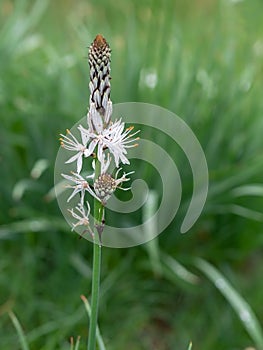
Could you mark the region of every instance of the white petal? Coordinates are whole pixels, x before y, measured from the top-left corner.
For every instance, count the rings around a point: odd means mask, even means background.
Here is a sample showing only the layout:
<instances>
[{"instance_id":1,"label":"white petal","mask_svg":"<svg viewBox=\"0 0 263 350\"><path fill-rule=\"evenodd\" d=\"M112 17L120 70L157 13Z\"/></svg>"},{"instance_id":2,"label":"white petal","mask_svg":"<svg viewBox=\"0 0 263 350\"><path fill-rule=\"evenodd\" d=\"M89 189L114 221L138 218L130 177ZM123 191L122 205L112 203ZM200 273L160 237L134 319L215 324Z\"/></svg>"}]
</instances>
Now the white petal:
<instances>
[{"instance_id":1,"label":"white petal","mask_svg":"<svg viewBox=\"0 0 263 350\"><path fill-rule=\"evenodd\" d=\"M79 174L80 173L82 169L82 164L83 162L82 157L82 153L77 160L77 173Z\"/></svg>"},{"instance_id":2,"label":"white petal","mask_svg":"<svg viewBox=\"0 0 263 350\"><path fill-rule=\"evenodd\" d=\"M86 157L88 157L93 153L96 146L98 142L97 138L96 140L95 138L94 141L93 139L89 145L88 149L85 150L84 155Z\"/></svg>"},{"instance_id":3,"label":"white petal","mask_svg":"<svg viewBox=\"0 0 263 350\"><path fill-rule=\"evenodd\" d=\"M102 132L103 128L103 121L99 113L99 112L96 111L93 115L92 118L92 120L95 130L98 134Z\"/></svg>"},{"instance_id":4,"label":"white petal","mask_svg":"<svg viewBox=\"0 0 263 350\"><path fill-rule=\"evenodd\" d=\"M79 152L73 156L68 160L65 162L66 164L74 162L79 156L80 154L80 152Z\"/></svg>"},{"instance_id":5,"label":"white petal","mask_svg":"<svg viewBox=\"0 0 263 350\"><path fill-rule=\"evenodd\" d=\"M103 163L104 159L103 148L103 144L99 143L98 146L98 152L97 156L100 163Z\"/></svg>"},{"instance_id":6,"label":"white petal","mask_svg":"<svg viewBox=\"0 0 263 350\"><path fill-rule=\"evenodd\" d=\"M76 187L70 196L67 200L68 203L79 191L78 187L77 189Z\"/></svg>"},{"instance_id":7,"label":"white petal","mask_svg":"<svg viewBox=\"0 0 263 350\"><path fill-rule=\"evenodd\" d=\"M82 143L85 147L86 146L90 138L90 133L88 129L86 129L81 125L79 125L78 128L80 132L82 141Z\"/></svg>"},{"instance_id":8,"label":"white petal","mask_svg":"<svg viewBox=\"0 0 263 350\"><path fill-rule=\"evenodd\" d=\"M93 95L93 98L95 102L96 105L96 102L99 107L101 104L101 96L98 90L96 90Z\"/></svg>"}]
</instances>

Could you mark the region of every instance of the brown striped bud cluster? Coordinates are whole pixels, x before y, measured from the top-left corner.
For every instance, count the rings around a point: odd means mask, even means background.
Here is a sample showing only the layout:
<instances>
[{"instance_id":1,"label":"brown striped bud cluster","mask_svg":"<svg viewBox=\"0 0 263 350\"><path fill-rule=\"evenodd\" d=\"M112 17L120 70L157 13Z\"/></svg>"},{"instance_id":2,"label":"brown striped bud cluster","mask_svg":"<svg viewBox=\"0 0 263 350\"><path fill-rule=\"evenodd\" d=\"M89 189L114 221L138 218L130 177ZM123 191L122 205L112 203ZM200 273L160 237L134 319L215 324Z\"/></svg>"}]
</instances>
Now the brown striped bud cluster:
<instances>
[{"instance_id":1,"label":"brown striped bud cluster","mask_svg":"<svg viewBox=\"0 0 263 350\"><path fill-rule=\"evenodd\" d=\"M89 87L90 91L90 105L94 104L95 109L100 113L100 115L106 119L105 122L108 123L112 109L112 105L110 99L110 62L111 50L106 40L102 35L98 34L90 47L89 52L90 79Z\"/></svg>"},{"instance_id":2,"label":"brown striped bud cluster","mask_svg":"<svg viewBox=\"0 0 263 350\"><path fill-rule=\"evenodd\" d=\"M119 171L122 169L120 168L117 172L115 178L113 178L110 174L106 173L101 174L94 182L94 190L97 197L105 206L107 202L107 201L111 196L117 188L121 188L123 190L128 190L131 188L122 188L120 187L122 183L130 180L131 179L127 177L131 174L135 172L132 172L134 171L127 173L124 172L122 176L118 178Z\"/></svg>"},{"instance_id":3,"label":"brown striped bud cluster","mask_svg":"<svg viewBox=\"0 0 263 350\"><path fill-rule=\"evenodd\" d=\"M106 174L102 174L95 180L94 184L94 188L95 192L100 199L105 202L109 199L112 194L116 189L117 187L117 183L115 179L109 174L105 173Z\"/></svg>"}]
</instances>

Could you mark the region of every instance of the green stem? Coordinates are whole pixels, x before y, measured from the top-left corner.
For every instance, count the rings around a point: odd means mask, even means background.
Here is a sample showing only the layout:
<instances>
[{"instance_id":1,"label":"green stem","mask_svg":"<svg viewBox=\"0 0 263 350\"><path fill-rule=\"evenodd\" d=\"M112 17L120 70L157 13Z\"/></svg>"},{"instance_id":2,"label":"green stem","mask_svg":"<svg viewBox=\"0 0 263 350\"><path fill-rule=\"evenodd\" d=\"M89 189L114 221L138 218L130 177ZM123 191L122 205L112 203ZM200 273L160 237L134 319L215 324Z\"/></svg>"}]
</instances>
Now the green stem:
<instances>
[{"instance_id":1,"label":"green stem","mask_svg":"<svg viewBox=\"0 0 263 350\"><path fill-rule=\"evenodd\" d=\"M89 329L88 346L88 350L95 350L96 336L97 319L98 315L99 299L100 274L101 260L101 245L94 243L93 258L93 262L92 285L92 289L91 306L91 310L90 325Z\"/></svg>"},{"instance_id":2,"label":"green stem","mask_svg":"<svg viewBox=\"0 0 263 350\"><path fill-rule=\"evenodd\" d=\"M93 262L92 283L91 306L91 311L89 332L88 341L88 345L87 350L95 350L96 342L96 332L98 315L99 303L99 293L100 281L101 259L101 249L100 236L99 231L95 228L102 225L103 213L104 209L101 203L95 199L94 204L94 231L93 254ZM95 178L97 178L100 171L100 164L97 160L95 170Z\"/></svg>"}]
</instances>

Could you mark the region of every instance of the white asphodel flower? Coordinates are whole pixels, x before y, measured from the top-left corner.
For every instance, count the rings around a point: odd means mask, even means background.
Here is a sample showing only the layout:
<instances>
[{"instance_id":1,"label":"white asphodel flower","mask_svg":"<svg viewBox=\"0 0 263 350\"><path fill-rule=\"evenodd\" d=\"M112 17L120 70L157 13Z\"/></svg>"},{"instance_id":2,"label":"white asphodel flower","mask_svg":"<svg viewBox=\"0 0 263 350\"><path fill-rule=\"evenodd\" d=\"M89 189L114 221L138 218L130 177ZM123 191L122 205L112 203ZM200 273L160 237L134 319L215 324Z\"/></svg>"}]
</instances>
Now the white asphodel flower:
<instances>
[{"instance_id":1,"label":"white asphodel flower","mask_svg":"<svg viewBox=\"0 0 263 350\"><path fill-rule=\"evenodd\" d=\"M68 163L77 162L77 171L78 175L81 171L83 162L83 156L85 152L87 149L87 144L88 140L85 134L81 133L81 135L82 143L79 142L76 137L72 134L70 130L67 129L67 135L60 134L61 138L60 139L61 146L67 150L76 152L76 154L66 161L67 165Z\"/></svg>"},{"instance_id":2,"label":"white asphodel flower","mask_svg":"<svg viewBox=\"0 0 263 350\"><path fill-rule=\"evenodd\" d=\"M74 209L68 209L68 210L73 218L77 220L77 222L73 224L72 222L72 230L79 226L84 226L85 228L84 232L82 233L85 233L85 231L89 232L92 236L93 237L94 235L90 227L89 217L90 213L90 206L88 202L86 202L87 208L87 212L85 209L83 204L82 206L79 202L78 204L75 208L76 213L75 211L74 213Z\"/></svg>"},{"instance_id":3,"label":"white asphodel flower","mask_svg":"<svg viewBox=\"0 0 263 350\"><path fill-rule=\"evenodd\" d=\"M134 136L140 131L130 134L134 127L129 127L125 129L125 124L120 118L105 129L102 128L100 132L96 133L92 130L84 128L81 124L78 128L83 138L90 142L88 147L84 152L84 156L87 157L93 154L97 145L97 155L98 159L102 164L104 159L103 155L107 149L113 155L116 167L119 167L119 163L130 164L128 158L126 157L127 151L126 149L137 146L137 143L133 143L139 139L138 137L134 138Z\"/></svg>"},{"instance_id":4,"label":"white asphodel flower","mask_svg":"<svg viewBox=\"0 0 263 350\"><path fill-rule=\"evenodd\" d=\"M72 176L65 174L61 174L64 178L72 182L73 182L74 185L66 185L67 188L70 188L74 190L67 200L68 203L76 194L80 193L80 202L82 206L84 203L84 199L86 191L87 192L91 194L94 197L98 199L96 195L91 188L87 180L86 179L94 179L94 174L90 175L85 178L83 178L80 174L72 172Z\"/></svg>"}]
</instances>

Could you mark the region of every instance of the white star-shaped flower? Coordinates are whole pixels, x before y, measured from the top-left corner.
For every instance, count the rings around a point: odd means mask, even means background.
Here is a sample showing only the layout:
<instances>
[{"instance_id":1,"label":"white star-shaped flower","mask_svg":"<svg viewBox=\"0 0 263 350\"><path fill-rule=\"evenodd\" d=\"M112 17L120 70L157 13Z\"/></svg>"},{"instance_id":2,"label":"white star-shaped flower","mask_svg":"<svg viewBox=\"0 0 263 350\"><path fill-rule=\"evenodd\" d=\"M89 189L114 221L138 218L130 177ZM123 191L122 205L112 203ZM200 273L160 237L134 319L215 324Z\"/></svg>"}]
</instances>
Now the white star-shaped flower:
<instances>
[{"instance_id":1,"label":"white star-shaped flower","mask_svg":"<svg viewBox=\"0 0 263 350\"><path fill-rule=\"evenodd\" d=\"M75 208L75 213L73 209L68 209L69 212L73 218L77 220L77 222L73 224L72 225L72 230L79 226L83 226L86 228L84 232L83 232L84 234L87 230L91 235L93 237L94 237L94 233L92 231L90 227L89 217L90 213L90 206L88 202L86 202L87 207L87 211L85 210L84 205L83 206L80 202Z\"/></svg>"},{"instance_id":2,"label":"white star-shaped flower","mask_svg":"<svg viewBox=\"0 0 263 350\"><path fill-rule=\"evenodd\" d=\"M86 191L92 195L93 197L97 198L95 194L92 190L87 180L85 180L91 178L90 179L94 178L94 174L87 176L86 179L81 176L80 174L72 172L72 176L64 174L61 174L64 178L74 183L74 185L66 185L67 188L72 188L73 190L72 194L70 196L67 200L68 203L77 193L80 193L80 202L83 206Z\"/></svg>"},{"instance_id":3,"label":"white star-shaped flower","mask_svg":"<svg viewBox=\"0 0 263 350\"><path fill-rule=\"evenodd\" d=\"M126 149L137 146L134 142L140 138L133 138L139 131L132 134L131 133L134 127L130 127L124 130L125 124L120 118L105 129L101 129L99 133L96 133L90 129L85 129L81 124L78 128L83 138L84 138L90 142L88 147L84 152L84 156L87 157L93 154L97 145L97 156L100 163L103 163L105 150L109 149L109 152L113 155L116 167L119 167L120 162L124 164L129 164L128 158L126 157L127 151Z\"/></svg>"},{"instance_id":4,"label":"white star-shaped flower","mask_svg":"<svg viewBox=\"0 0 263 350\"><path fill-rule=\"evenodd\" d=\"M83 162L83 156L87 148L86 148L88 140L86 135L83 133L81 133L82 144L76 138L71 132L71 131L67 129L67 135L60 134L61 138L60 137L61 146L67 150L76 152L76 154L66 161L67 165L68 163L77 162L77 171L78 175L81 171Z\"/></svg>"}]
</instances>

